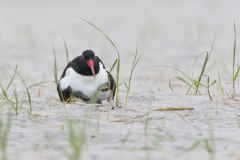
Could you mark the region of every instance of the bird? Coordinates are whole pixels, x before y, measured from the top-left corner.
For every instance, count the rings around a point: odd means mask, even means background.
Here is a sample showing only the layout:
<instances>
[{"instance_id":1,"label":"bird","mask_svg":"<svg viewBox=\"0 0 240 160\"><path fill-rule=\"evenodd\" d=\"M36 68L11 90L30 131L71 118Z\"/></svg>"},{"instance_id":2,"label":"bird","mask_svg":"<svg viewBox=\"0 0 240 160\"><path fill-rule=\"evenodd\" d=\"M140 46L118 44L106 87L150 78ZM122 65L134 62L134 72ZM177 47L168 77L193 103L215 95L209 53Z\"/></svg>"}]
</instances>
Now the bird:
<instances>
[{"instance_id":1,"label":"bird","mask_svg":"<svg viewBox=\"0 0 240 160\"><path fill-rule=\"evenodd\" d=\"M116 84L114 79L110 72L106 69L104 64L99 57L95 55L94 51L90 50L86 50L82 52L82 55L76 57L71 61L67 65L64 70L59 81L58 82L57 89L59 97L62 102L70 102L75 100L80 99L85 102L90 103L96 103L101 104L105 100L110 101L114 99L115 92L116 88Z\"/></svg>"}]
</instances>

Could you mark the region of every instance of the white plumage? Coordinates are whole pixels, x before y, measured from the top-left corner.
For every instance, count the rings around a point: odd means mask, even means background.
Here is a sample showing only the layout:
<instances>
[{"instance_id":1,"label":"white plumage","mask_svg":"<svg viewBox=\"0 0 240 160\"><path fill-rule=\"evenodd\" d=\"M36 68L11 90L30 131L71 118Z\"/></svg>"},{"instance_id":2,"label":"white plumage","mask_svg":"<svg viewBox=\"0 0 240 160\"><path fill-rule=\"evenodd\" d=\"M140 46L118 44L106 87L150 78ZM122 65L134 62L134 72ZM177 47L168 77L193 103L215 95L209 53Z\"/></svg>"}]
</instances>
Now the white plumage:
<instances>
[{"instance_id":1,"label":"white plumage","mask_svg":"<svg viewBox=\"0 0 240 160\"><path fill-rule=\"evenodd\" d=\"M65 76L59 81L61 90L64 90L68 88L69 87L71 87L72 91L80 91L85 95L89 97L91 97L95 95L96 94L99 87L100 86L105 83L108 82L108 75L107 71L103 68L103 64L101 63L99 63L99 67L100 66L98 74L96 74L96 79L93 78L93 76L87 76L81 75L79 74L75 71L71 67L67 69ZM108 95L101 95L101 97L105 99L105 96L107 99ZM110 92L108 93L104 93L106 94L110 94Z\"/></svg>"}]
</instances>

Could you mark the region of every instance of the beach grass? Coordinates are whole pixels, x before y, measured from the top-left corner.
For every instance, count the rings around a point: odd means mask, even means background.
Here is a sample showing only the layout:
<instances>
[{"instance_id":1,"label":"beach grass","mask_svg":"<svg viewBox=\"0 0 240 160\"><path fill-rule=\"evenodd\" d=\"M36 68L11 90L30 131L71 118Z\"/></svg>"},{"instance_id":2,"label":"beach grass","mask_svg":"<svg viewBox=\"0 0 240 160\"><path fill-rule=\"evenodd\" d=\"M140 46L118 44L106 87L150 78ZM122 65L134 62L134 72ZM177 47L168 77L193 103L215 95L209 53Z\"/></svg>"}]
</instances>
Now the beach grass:
<instances>
[{"instance_id":1,"label":"beach grass","mask_svg":"<svg viewBox=\"0 0 240 160\"><path fill-rule=\"evenodd\" d=\"M126 105L127 104L129 96L131 89L131 85L133 74L134 71L141 58L142 57L137 55L139 54L138 51L138 46L137 44L135 53L134 58L132 64L130 73L129 77L128 82L126 85L127 91L125 101Z\"/></svg>"}]
</instances>

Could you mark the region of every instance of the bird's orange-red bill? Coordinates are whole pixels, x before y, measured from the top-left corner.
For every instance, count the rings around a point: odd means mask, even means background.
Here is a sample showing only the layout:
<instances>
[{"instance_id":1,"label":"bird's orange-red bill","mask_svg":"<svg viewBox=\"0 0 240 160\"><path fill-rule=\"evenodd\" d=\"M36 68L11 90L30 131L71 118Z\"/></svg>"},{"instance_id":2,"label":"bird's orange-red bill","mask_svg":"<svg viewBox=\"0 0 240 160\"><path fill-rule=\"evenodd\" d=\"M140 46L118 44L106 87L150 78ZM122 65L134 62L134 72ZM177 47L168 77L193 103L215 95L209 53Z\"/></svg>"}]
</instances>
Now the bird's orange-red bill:
<instances>
[{"instance_id":1,"label":"bird's orange-red bill","mask_svg":"<svg viewBox=\"0 0 240 160\"><path fill-rule=\"evenodd\" d=\"M94 77L95 80L96 78L96 76L94 68L94 61L91 59L87 61L87 64L91 70Z\"/></svg>"}]
</instances>

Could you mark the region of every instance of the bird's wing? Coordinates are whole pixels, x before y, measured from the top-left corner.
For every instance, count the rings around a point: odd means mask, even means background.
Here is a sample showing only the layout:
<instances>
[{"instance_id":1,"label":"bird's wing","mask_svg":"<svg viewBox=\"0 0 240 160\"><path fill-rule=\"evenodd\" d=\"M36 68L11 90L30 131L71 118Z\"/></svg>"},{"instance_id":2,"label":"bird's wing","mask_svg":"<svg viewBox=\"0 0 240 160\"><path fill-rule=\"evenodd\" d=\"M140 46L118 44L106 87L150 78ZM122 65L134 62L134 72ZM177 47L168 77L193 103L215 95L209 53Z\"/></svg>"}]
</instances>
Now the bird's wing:
<instances>
[{"instance_id":1,"label":"bird's wing","mask_svg":"<svg viewBox=\"0 0 240 160\"><path fill-rule=\"evenodd\" d=\"M59 97L62 102L66 102L70 100L71 93L71 89L69 86L67 89L61 90L60 85L60 80L65 77L67 69L70 67L71 67L71 62L69 62L65 68L57 85L57 89Z\"/></svg>"},{"instance_id":2,"label":"bird's wing","mask_svg":"<svg viewBox=\"0 0 240 160\"><path fill-rule=\"evenodd\" d=\"M104 70L105 68L105 66L101 59L97 56L95 56L98 61L102 63Z\"/></svg>"},{"instance_id":3,"label":"bird's wing","mask_svg":"<svg viewBox=\"0 0 240 160\"><path fill-rule=\"evenodd\" d=\"M59 97L62 102L66 102L70 101L70 99L72 91L70 87L66 88L68 89L62 90L60 88L60 84L58 84L57 89Z\"/></svg>"},{"instance_id":4,"label":"bird's wing","mask_svg":"<svg viewBox=\"0 0 240 160\"><path fill-rule=\"evenodd\" d=\"M111 94L110 99L114 99L116 88L116 84L114 79L110 72L107 71L108 75L109 85L110 83Z\"/></svg>"},{"instance_id":5,"label":"bird's wing","mask_svg":"<svg viewBox=\"0 0 240 160\"><path fill-rule=\"evenodd\" d=\"M114 79L110 72L107 71L108 75L108 79L110 86L111 91L111 95L109 99L114 99L116 88L116 84ZM97 56L96 55L97 60L102 63L104 69L106 69L104 64L101 59Z\"/></svg>"},{"instance_id":6,"label":"bird's wing","mask_svg":"<svg viewBox=\"0 0 240 160\"><path fill-rule=\"evenodd\" d=\"M65 68L62 74L60 79L63 79L61 78L65 77L67 69L71 67L72 65L70 61Z\"/></svg>"}]
</instances>

